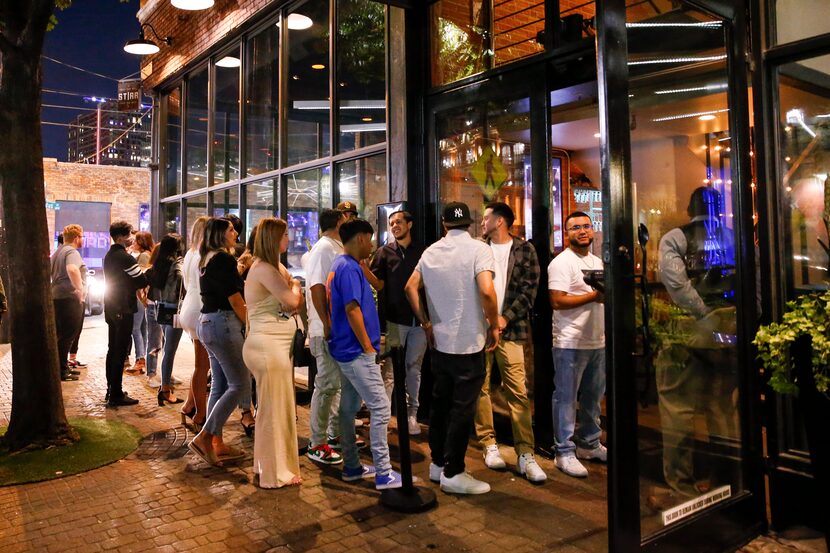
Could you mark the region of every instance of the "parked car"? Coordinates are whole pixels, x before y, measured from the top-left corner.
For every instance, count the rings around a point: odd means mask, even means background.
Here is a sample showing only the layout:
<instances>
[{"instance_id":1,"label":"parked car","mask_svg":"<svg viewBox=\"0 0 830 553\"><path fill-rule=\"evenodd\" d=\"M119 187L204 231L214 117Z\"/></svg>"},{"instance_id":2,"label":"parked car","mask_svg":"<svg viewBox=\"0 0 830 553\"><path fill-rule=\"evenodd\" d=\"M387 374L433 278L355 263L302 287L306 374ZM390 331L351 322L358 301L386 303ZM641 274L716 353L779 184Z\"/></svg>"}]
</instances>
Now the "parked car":
<instances>
[{"instance_id":1,"label":"parked car","mask_svg":"<svg viewBox=\"0 0 830 553\"><path fill-rule=\"evenodd\" d=\"M106 287L103 275L96 275L96 270L92 269L87 271L86 287L85 294L85 316L93 316L103 314L104 306L104 295Z\"/></svg>"}]
</instances>

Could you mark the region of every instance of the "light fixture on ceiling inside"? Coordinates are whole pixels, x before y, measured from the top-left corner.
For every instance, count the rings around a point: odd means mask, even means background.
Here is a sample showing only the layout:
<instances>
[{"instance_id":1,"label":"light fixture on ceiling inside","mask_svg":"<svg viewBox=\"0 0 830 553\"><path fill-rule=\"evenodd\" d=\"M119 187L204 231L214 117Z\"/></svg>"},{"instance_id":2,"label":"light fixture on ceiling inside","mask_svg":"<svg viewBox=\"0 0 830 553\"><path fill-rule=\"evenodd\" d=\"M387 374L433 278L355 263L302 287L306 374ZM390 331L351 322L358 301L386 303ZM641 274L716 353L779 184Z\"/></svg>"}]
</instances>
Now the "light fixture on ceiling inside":
<instances>
[{"instance_id":1,"label":"light fixture on ceiling inside","mask_svg":"<svg viewBox=\"0 0 830 553\"><path fill-rule=\"evenodd\" d=\"M141 25L138 39L131 40L126 43L123 48L125 52L141 56L154 54L160 51L159 46L154 42L146 38L144 32L144 28L147 27L151 30L155 38L168 46L172 46L172 37L168 36L162 38L148 22Z\"/></svg>"},{"instance_id":2,"label":"light fixture on ceiling inside","mask_svg":"<svg viewBox=\"0 0 830 553\"><path fill-rule=\"evenodd\" d=\"M366 122L372 122L373 120L373 118L368 116L361 118L361 121Z\"/></svg>"},{"instance_id":3,"label":"light fixture on ceiling inside","mask_svg":"<svg viewBox=\"0 0 830 553\"><path fill-rule=\"evenodd\" d=\"M317 63L318 64L313 64L312 63L311 68L317 70L321 70L325 69L325 66L326 65Z\"/></svg>"},{"instance_id":4,"label":"light fixture on ceiling inside","mask_svg":"<svg viewBox=\"0 0 830 553\"><path fill-rule=\"evenodd\" d=\"M596 133L594 133L593 136L595 138L600 138L601 134L598 132Z\"/></svg>"},{"instance_id":5,"label":"light fixture on ceiling inside","mask_svg":"<svg viewBox=\"0 0 830 553\"><path fill-rule=\"evenodd\" d=\"M701 115L697 118L701 121L708 121L716 119L716 116L713 114L703 114L705 115Z\"/></svg>"},{"instance_id":6,"label":"light fixture on ceiling inside","mask_svg":"<svg viewBox=\"0 0 830 553\"><path fill-rule=\"evenodd\" d=\"M218 60L215 64L217 67L228 68L237 68L241 66L241 62L240 59L234 56L228 55Z\"/></svg>"},{"instance_id":7,"label":"light fixture on ceiling inside","mask_svg":"<svg viewBox=\"0 0 830 553\"><path fill-rule=\"evenodd\" d=\"M304 15L297 13L289 14L286 21L288 29L293 30L302 30L310 28L313 24L313 21L308 17Z\"/></svg>"},{"instance_id":8,"label":"light fixture on ceiling inside","mask_svg":"<svg viewBox=\"0 0 830 553\"><path fill-rule=\"evenodd\" d=\"M190 11L197 11L211 8L215 4L214 0L171 0L171 4L178 9Z\"/></svg>"}]
</instances>

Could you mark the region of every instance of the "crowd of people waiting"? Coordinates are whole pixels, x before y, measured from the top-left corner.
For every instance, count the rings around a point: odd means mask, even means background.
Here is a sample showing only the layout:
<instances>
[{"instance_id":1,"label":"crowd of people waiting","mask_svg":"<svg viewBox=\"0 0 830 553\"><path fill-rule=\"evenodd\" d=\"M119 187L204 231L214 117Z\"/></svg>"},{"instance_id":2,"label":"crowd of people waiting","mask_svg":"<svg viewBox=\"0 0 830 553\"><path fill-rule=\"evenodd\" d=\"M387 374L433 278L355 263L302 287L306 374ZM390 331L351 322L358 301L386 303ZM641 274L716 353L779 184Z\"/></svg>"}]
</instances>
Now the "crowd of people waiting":
<instances>
[{"instance_id":1,"label":"crowd of people waiting","mask_svg":"<svg viewBox=\"0 0 830 553\"><path fill-rule=\"evenodd\" d=\"M309 458L319 464L343 464L342 480L373 479L378 490L401 487L401 476L391 466L387 437L393 381L390 364L379 359L380 350L401 346L405 351L408 431L420 435L417 417L422 362L429 349L434 380L429 422L430 478L448 493L476 494L489 492L490 486L464 470L469 436L474 432L483 450L486 467L497 470L507 468L495 438L489 380L494 366L499 371L510 414L518 472L537 484L548 478L536 460L524 362L524 346L541 273L534 246L510 233L515 217L507 203L488 203L481 224L485 240L474 239L468 231L473 222L468 205L453 201L443 208L444 237L426 248L412 240L413 215L402 210L388 217L392 241L373 252L373 225L359 218L354 204L343 202L319 213L320 238L303 257L304 287L280 261L288 246L287 222L276 218L260 219L244 247L238 240L242 222L234 217L200 217L192 224L188 250L179 234L167 234L155 245L149 233L134 233L128 222L114 222L109 229L113 244L102 262L107 288L104 305L108 334L106 403L110 408L138 404L122 387L123 374L147 375L147 385L158 389L158 406L181 403L182 422L200 429L187 447L208 465L219 466L245 457L245 452L223 442L223 427L239 407L246 435L254 435L254 472L261 488L274 488L302 483L297 446L293 352L306 310L308 345L317 369L311 401ZM605 390L603 296L584 281L583 271L602 269L602 261L589 252L593 239L592 221L584 212L574 212L564 222L570 246L550 263L548 287L552 306L556 389L552 399L557 467L567 475L584 478L589 473L579 458L606 462L608 452L600 442L600 402ZM52 280L62 380L76 380L83 364L69 354L82 329L86 268L78 251L83 245L83 228L71 224L63 230L63 243L52 256ZM195 347L195 364L186 398L176 396L173 364L182 333L187 332ZM371 465L361 463L358 450L363 444L355 433L355 418L362 405L368 410ZM386 343L381 345L380 304L384 318ZM130 347L135 353L135 364L129 362Z\"/></svg>"}]
</instances>

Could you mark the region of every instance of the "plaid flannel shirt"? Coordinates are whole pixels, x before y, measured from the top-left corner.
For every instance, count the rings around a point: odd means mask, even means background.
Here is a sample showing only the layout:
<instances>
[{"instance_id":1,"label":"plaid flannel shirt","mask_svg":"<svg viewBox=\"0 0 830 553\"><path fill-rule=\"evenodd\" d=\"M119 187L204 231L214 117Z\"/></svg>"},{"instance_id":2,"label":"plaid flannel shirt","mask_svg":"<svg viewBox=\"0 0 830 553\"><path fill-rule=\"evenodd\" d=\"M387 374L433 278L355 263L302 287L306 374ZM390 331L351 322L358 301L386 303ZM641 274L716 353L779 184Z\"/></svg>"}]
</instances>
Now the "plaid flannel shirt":
<instances>
[{"instance_id":1,"label":"plaid flannel shirt","mask_svg":"<svg viewBox=\"0 0 830 553\"><path fill-rule=\"evenodd\" d=\"M502 315L507 321L507 325L502 334L502 339L509 341L524 341L528 338L529 324L529 316L537 294L540 276L540 267L534 246L530 243L514 236L508 261L508 276L502 310Z\"/></svg>"}]
</instances>

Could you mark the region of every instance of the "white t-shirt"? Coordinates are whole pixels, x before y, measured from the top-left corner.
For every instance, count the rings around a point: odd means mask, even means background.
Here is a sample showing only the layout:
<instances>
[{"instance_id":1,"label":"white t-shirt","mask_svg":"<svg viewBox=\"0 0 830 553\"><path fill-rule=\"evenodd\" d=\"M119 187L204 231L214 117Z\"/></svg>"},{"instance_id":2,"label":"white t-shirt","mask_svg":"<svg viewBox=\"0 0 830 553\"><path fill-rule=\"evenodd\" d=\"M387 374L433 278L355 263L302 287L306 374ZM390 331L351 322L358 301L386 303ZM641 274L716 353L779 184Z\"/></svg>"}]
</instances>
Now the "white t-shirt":
<instances>
[{"instance_id":1,"label":"white t-shirt","mask_svg":"<svg viewBox=\"0 0 830 553\"><path fill-rule=\"evenodd\" d=\"M592 302L572 309L554 310L552 320L553 346L562 349L599 349L605 347L604 324L604 307L602 303ZM565 292L572 295L589 294L593 289L584 282L582 271L590 269L601 270L603 266L601 259L590 253L583 257L568 248L553 259L548 266L548 289Z\"/></svg>"},{"instance_id":2,"label":"white t-shirt","mask_svg":"<svg viewBox=\"0 0 830 553\"><path fill-rule=\"evenodd\" d=\"M510 251L513 244L512 238L509 242L502 244L497 244L491 241L490 246L494 255L495 268L494 285L497 298L498 308L499 315L501 314L503 306L508 278L507 272L509 263Z\"/></svg>"},{"instance_id":3,"label":"white t-shirt","mask_svg":"<svg viewBox=\"0 0 830 553\"><path fill-rule=\"evenodd\" d=\"M450 354L466 354L479 352L485 347L487 325L475 276L484 271L494 272L494 260L491 248L483 242L473 239L466 230L453 229L446 236L426 249L415 268L422 276L437 351Z\"/></svg>"},{"instance_id":4,"label":"white t-shirt","mask_svg":"<svg viewBox=\"0 0 830 553\"><path fill-rule=\"evenodd\" d=\"M317 312L312 301L311 288L317 284L326 285L329 272L335 258L343 252L342 242L323 236L314 245L304 260L304 267L306 278L305 291L309 325L308 337L324 337L324 329L322 321Z\"/></svg>"}]
</instances>

